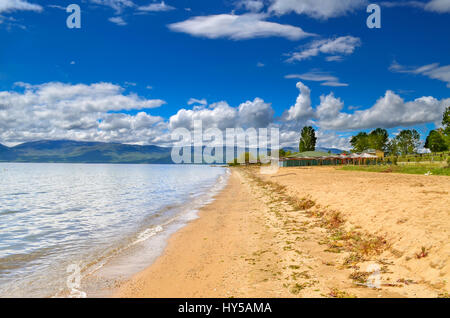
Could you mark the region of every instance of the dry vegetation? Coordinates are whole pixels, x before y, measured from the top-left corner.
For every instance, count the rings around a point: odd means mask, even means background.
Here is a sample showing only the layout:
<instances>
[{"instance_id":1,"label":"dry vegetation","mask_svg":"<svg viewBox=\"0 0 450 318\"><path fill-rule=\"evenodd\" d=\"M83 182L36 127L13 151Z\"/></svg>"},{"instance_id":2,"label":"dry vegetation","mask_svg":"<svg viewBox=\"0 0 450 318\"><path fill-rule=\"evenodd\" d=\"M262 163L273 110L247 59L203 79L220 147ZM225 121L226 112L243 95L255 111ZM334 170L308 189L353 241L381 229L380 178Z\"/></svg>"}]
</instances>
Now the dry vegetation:
<instances>
[{"instance_id":1,"label":"dry vegetation","mask_svg":"<svg viewBox=\"0 0 450 318\"><path fill-rule=\"evenodd\" d=\"M381 274L388 274L393 272L388 268L394 264L383 257L388 253L395 254L395 250L391 251L391 245L385 237L368 233L357 227L349 225L341 212L317 204L310 196L300 197L279 183L261 178L253 168L238 168L241 172L270 197L269 206L270 210L281 223L285 232L283 251L288 252L294 255L291 260L302 264L284 266L282 272L273 273L274 277L283 276L285 281L283 285L292 295L299 295L306 290L319 292L319 296L340 298L357 297L352 289L344 289L333 286L327 286L328 292L319 286L319 281L312 265L309 269L303 261L297 261L300 256L306 257L304 251L299 247L301 243L308 245L310 240L317 240L317 243L323 246L323 250L328 256L321 256L320 265L339 271L347 271L346 276L354 287L358 288L371 286L368 281L372 272L361 271L360 269L369 263L379 265ZM381 285L383 289L399 291L399 287L408 287L418 283L409 278L396 278L393 282L389 276ZM429 251L425 248L416 254L417 258L427 257ZM257 260L253 259L253 264L257 265ZM369 297L362 293L361 297Z\"/></svg>"}]
</instances>

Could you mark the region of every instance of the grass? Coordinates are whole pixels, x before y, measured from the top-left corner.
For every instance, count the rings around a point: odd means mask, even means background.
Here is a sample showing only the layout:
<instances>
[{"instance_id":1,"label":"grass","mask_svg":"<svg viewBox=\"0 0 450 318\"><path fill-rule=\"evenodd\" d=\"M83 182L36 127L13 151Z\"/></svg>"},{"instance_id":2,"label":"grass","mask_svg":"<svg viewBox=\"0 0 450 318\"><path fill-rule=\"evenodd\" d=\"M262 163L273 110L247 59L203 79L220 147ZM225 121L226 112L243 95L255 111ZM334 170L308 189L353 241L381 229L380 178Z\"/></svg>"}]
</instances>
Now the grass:
<instances>
[{"instance_id":1,"label":"grass","mask_svg":"<svg viewBox=\"0 0 450 318\"><path fill-rule=\"evenodd\" d=\"M347 171L364 171L369 172L392 173L419 174L426 175L429 171L433 175L450 176L450 167L439 167L431 165L382 165L378 166L372 165L374 166L345 166L339 169Z\"/></svg>"}]
</instances>

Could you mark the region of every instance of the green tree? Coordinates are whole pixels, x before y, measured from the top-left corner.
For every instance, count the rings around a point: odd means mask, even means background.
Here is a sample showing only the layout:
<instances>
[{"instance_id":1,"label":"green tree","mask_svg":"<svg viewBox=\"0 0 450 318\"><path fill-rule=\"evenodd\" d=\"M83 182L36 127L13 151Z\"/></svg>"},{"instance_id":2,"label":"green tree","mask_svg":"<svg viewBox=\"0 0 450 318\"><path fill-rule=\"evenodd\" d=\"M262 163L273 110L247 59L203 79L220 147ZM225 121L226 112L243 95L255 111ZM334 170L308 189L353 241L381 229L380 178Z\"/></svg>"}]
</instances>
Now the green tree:
<instances>
[{"instance_id":1,"label":"green tree","mask_svg":"<svg viewBox=\"0 0 450 318\"><path fill-rule=\"evenodd\" d=\"M350 143L352 146L352 151L355 152L362 152L370 148L369 145L369 137L367 133L363 132L359 132L359 133L351 138Z\"/></svg>"},{"instance_id":2,"label":"green tree","mask_svg":"<svg viewBox=\"0 0 450 318\"><path fill-rule=\"evenodd\" d=\"M314 151L317 139L315 135L315 131L313 127L309 126L304 126L301 132L301 136L299 144L299 150L300 152L309 151Z\"/></svg>"},{"instance_id":3,"label":"green tree","mask_svg":"<svg viewBox=\"0 0 450 318\"><path fill-rule=\"evenodd\" d=\"M378 150L382 150L382 151L386 150L387 144L389 140L389 136L387 130L380 128L378 128L374 130L368 135L369 142L368 140L369 146L369 148L372 148Z\"/></svg>"},{"instance_id":4,"label":"green tree","mask_svg":"<svg viewBox=\"0 0 450 318\"><path fill-rule=\"evenodd\" d=\"M402 130L395 138L396 144L397 142L398 152L402 155L412 154L415 153L420 142L420 134L414 129L410 130Z\"/></svg>"},{"instance_id":5,"label":"green tree","mask_svg":"<svg viewBox=\"0 0 450 318\"><path fill-rule=\"evenodd\" d=\"M399 154L399 148L396 139L394 138L395 139L391 139L387 144L386 149L389 154L389 155L394 156L398 156Z\"/></svg>"},{"instance_id":6,"label":"green tree","mask_svg":"<svg viewBox=\"0 0 450 318\"><path fill-rule=\"evenodd\" d=\"M432 152L437 152L446 151L448 148L442 132L434 130L431 130L429 134L426 139L424 147L428 149Z\"/></svg>"},{"instance_id":7,"label":"green tree","mask_svg":"<svg viewBox=\"0 0 450 318\"><path fill-rule=\"evenodd\" d=\"M444 127L444 132L446 135L450 135L450 106L448 106L444 112L443 117L442 124Z\"/></svg>"},{"instance_id":8,"label":"green tree","mask_svg":"<svg viewBox=\"0 0 450 318\"><path fill-rule=\"evenodd\" d=\"M444 128L443 137L446 143L447 149L450 149L450 106L448 106L444 112L443 117L442 124Z\"/></svg>"}]
</instances>

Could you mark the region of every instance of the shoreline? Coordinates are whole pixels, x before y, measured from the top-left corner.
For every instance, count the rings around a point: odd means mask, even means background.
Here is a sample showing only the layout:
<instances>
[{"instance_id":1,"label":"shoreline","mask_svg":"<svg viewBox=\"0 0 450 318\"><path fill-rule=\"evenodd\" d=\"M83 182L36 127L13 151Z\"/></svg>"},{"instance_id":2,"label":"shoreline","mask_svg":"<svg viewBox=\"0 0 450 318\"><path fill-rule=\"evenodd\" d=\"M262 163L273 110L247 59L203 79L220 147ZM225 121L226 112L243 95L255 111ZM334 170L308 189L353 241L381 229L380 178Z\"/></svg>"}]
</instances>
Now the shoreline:
<instances>
[{"instance_id":1,"label":"shoreline","mask_svg":"<svg viewBox=\"0 0 450 318\"><path fill-rule=\"evenodd\" d=\"M113 292L113 297L140 297L159 298L190 297L194 298L215 297L387 297L435 297L448 294L448 286L436 284L448 278L448 256L439 255L440 261L437 278L435 273L427 273L426 277L417 277L417 271L411 264L419 263L420 271L437 258L413 261L405 265L406 260L394 255L397 249L389 248L349 266L342 266L351 253L344 249L337 254L324 247L326 239L329 245L330 229L319 225L322 221L289 206L286 202L293 193L298 197L302 184L297 174L305 175L304 183L308 183L309 174L322 174L336 184L343 175L354 183L354 178L361 180L361 174L321 168L307 169L282 168L275 176L258 176L256 169L233 168L226 187L216 196L214 201L200 209L198 217L176 232L171 236L162 255L151 265L120 286ZM379 288L363 287L361 276L367 278L364 268L375 262L382 267L381 278L383 285ZM342 214L350 220L344 223L352 227L373 230L362 221L363 216L359 210L353 215ZM385 178L390 182L396 176L376 175L363 177L370 179ZM391 229L394 234L390 235L391 228L386 225L387 239L397 239L395 235L396 228ZM421 247L416 244L409 252L414 252ZM316 197L320 197L317 192L308 191ZM275 190L288 185L287 190ZM353 221L361 221L361 227ZM321 204L329 202L320 199ZM320 207L319 203L311 211ZM340 206L345 211L345 203ZM450 180L442 179L445 184ZM432 179L419 178L423 181ZM406 179L415 177L407 175ZM448 227L443 227L444 233Z\"/></svg>"}]
</instances>

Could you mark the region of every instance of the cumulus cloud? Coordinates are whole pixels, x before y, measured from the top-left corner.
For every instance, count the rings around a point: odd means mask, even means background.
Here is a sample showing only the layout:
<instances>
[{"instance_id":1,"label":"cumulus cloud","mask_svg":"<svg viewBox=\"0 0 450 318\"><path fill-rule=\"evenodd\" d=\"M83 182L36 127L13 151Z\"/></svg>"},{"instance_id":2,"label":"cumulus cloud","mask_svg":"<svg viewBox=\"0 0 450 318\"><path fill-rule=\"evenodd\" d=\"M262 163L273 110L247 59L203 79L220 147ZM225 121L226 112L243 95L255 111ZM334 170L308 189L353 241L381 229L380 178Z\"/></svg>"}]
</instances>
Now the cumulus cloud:
<instances>
[{"instance_id":1,"label":"cumulus cloud","mask_svg":"<svg viewBox=\"0 0 450 318\"><path fill-rule=\"evenodd\" d=\"M4 12L21 11L34 11L39 12L43 10L42 6L41 6L37 4L31 3L25 0L3 0L1 1L0 2L0 13Z\"/></svg>"},{"instance_id":2,"label":"cumulus cloud","mask_svg":"<svg viewBox=\"0 0 450 318\"><path fill-rule=\"evenodd\" d=\"M296 121L300 121L304 123L309 120L322 129L328 130L343 131L363 129L369 129L379 127L384 128L403 127L429 123L434 123L438 125L442 118L442 114L446 106L450 105L450 98L439 100L430 96L421 97L411 101L406 102L398 95L388 89L383 97L379 98L374 105L364 110L358 110L351 113L342 112L344 105L343 101L332 93L320 97L320 103L314 110L311 105L311 90L300 81L296 86L301 90L296 103L285 113L282 118L285 122Z\"/></svg>"},{"instance_id":3,"label":"cumulus cloud","mask_svg":"<svg viewBox=\"0 0 450 318\"><path fill-rule=\"evenodd\" d=\"M323 82L320 84L323 86L339 87L344 86L344 87L349 85L345 83L341 83L337 77L330 74L326 72L323 72L318 70L314 70L303 74L290 74L285 76L285 78L290 79L301 79L307 81Z\"/></svg>"},{"instance_id":4,"label":"cumulus cloud","mask_svg":"<svg viewBox=\"0 0 450 318\"><path fill-rule=\"evenodd\" d=\"M319 118L318 124L325 129L345 130L366 129L379 127L384 128L391 128L399 126L411 126L420 124L433 123L439 125L442 115L446 106L450 103L450 99L439 100L431 96L418 98L412 101L406 102L398 95L393 92L388 90L383 97L379 98L373 106L365 110L356 111L352 114L344 113L340 113L333 118Z\"/></svg>"},{"instance_id":5,"label":"cumulus cloud","mask_svg":"<svg viewBox=\"0 0 450 318\"><path fill-rule=\"evenodd\" d=\"M398 95L389 90L370 107L364 110L357 110L353 112L344 112L344 101L337 97L332 92L327 95L320 96L320 104L313 108L311 102L311 90L301 82L297 82L297 86L300 90L296 103L283 113L280 124L280 140L286 145L295 146L295 142L299 139L299 128L305 125L312 125L316 127L319 139L318 146L348 149L349 136L345 132L370 129L381 127L382 128L406 127L432 123L439 127L445 109L450 103L450 98L439 100L430 96L421 97L410 101L406 101Z\"/></svg>"},{"instance_id":6,"label":"cumulus cloud","mask_svg":"<svg viewBox=\"0 0 450 318\"><path fill-rule=\"evenodd\" d=\"M305 85L301 82L297 82L296 87L301 91L297 98L296 103L283 113L282 118L285 121L289 121L304 122L310 118L314 117L314 112L311 106L311 100L310 96L311 90Z\"/></svg>"},{"instance_id":7,"label":"cumulus cloud","mask_svg":"<svg viewBox=\"0 0 450 318\"><path fill-rule=\"evenodd\" d=\"M328 61L338 60L337 55L348 55L352 54L357 47L361 46L361 41L359 38L351 36L344 36L336 38L319 40L313 41L305 46L299 51L288 54L289 56L286 62L293 62L300 61L314 57L320 54L325 54L332 55L332 58L328 59Z\"/></svg>"},{"instance_id":8,"label":"cumulus cloud","mask_svg":"<svg viewBox=\"0 0 450 318\"><path fill-rule=\"evenodd\" d=\"M172 145L170 130L182 127L192 130L194 120L202 120L203 129L216 128L223 130L227 128L257 128L280 127L280 139L283 145L297 145L300 129L304 124L316 126L320 146L347 149L350 131L371 129L377 127L388 128L414 126L431 123L439 126L444 108L450 104L450 98L439 100L428 95L407 102L395 93L389 90L370 107L363 110L352 110L344 107L344 101L332 93L321 95L319 105L312 106L311 89L301 82L297 83L299 94L294 104L279 117L275 119L272 105L259 98L246 101L237 106L230 106L225 100L208 105L204 99L191 99L189 104L193 105L193 109L181 109L168 119L151 115L148 110L163 105L163 100L142 98L135 94L125 94L125 88L111 83L78 84L74 85L56 82L34 85L18 82L15 90L0 91L0 141L11 144L40 139L67 139L93 141ZM332 80L324 74L320 80Z\"/></svg>"},{"instance_id":9,"label":"cumulus cloud","mask_svg":"<svg viewBox=\"0 0 450 318\"><path fill-rule=\"evenodd\" d=\"M170 117L169 122L170 129L182 128L192 129L194 120L202 120L204 129L211 128L217 128L223 130L227 128L244 127L264 128L269 126L272 122L274 113L270 103L265 103L261 98L256 98L252 101L248 101L243 103L237 107L233 107L223 101L211 104L209 107L203 106L197 106L190 110L185 109L181 109L174 115Z\"/></svg>"},{"instance_id":10,"label":"cumulus cloud","mask_svg":"<svg viewBox=\"0 0 450 318\"><path fill-rule=\"evenodd\" d=\"M267 16L263 14L258 14L251 13L242 15L228 14L224 14L205 16L197 16L184 21L171 24L168 26L170 30L189 34L198 37L203 37L211 39L226 38L237 40L242 40L254 38L271 37L283 37L292 40L297 40L314 35L304 31L299 27L266 21Z\"/></svg>"},{"instance_id":11,"label":"cumulus cloud","mask_svg":"<svg viewBox=\"0 0 450 318\"><path fill-rule=\"evenodd\" d=\"M389 68L391 71L401 73L417 74L421 75L426 76L432 79L436 79L445 82L450 89L450 65L442 66L438 63L430 64L418 67L411 67L403 66L394 61Z\"/></svg>"},{"instance_id":12,"label":"cumulus cloud","mask_svg":"<svg viewBox=\"0 0 450 318\"><path fill-rule=\"evenodd\" d=\"M162 118L149 115L142 110L161 106L165 101L157 99L149 100L133 94L124 95L122 87L109 83L97 83L89 85L81 84L74 85L56 82L39 85L32 85L24 83L17 83L18 91L0 91L0 140L16 143L40 139L68 139L125 142L151 142L159 137L162 129L166 126ZM114 112L131 109L136 110L141 110L137 115L128 115Z\"/></svg>"},{"instance_id":13,"label":"cumulus cloud","mask_svg":"<svg viewBox=\"0 0 450 318\"><path fill-rule=\"evenodd\" d=\"M162 12L174 10L176 8L166 4L165 3L163 0L161 3L154 3L143 6L138 7L139 12L140 11L153 12Z\"/></svg>"},{"instance_id":14,"label":"cumulus cloud","mask_svg":"<svg viewBox=\"0 0 450 318\"><path fill-rule=\"evenodd\" d=\"M300 1L294 0L271 0L271 4L268 11L280 15L291 13L303 14L318 19L326 19L345 15L363 7L368 2L365 0L342 0L338 1L334 0L304 0Z\"/></svg>"}]
</instances>

